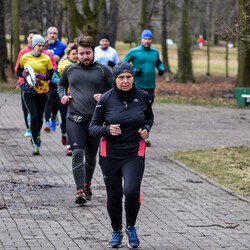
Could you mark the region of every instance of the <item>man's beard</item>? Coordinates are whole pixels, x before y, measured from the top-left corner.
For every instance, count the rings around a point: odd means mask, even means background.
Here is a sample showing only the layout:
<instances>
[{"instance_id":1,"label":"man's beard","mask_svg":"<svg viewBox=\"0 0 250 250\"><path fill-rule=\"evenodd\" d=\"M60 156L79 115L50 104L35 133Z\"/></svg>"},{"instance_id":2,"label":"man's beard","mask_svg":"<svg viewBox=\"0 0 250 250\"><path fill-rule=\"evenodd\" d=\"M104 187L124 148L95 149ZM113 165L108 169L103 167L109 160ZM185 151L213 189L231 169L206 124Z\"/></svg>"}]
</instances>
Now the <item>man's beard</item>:
<instances>
[{"instance_id":1,"label":"man's beard","mask_svg":"<svg viewBox=\"0 0 250 250\"><path fill-rule=\"evenodd\" d=\"M85 60L86 63L86 61L90 63L87 65L84 64L84 62L81 62L82 66L85 67L89 67L93 64L94 58L90 61L89 60Z\"/></svg>"},{"instance_id":2,"label":"man's beard","mask_svg":"<svg viewBox=\"0 0 250 250\"><path fill-rule=\"evenodd\" d=\"M51 39L49 40L48 41L49 44L53 44L57 41L55 39Z\"/></svg>"}]
</instances>

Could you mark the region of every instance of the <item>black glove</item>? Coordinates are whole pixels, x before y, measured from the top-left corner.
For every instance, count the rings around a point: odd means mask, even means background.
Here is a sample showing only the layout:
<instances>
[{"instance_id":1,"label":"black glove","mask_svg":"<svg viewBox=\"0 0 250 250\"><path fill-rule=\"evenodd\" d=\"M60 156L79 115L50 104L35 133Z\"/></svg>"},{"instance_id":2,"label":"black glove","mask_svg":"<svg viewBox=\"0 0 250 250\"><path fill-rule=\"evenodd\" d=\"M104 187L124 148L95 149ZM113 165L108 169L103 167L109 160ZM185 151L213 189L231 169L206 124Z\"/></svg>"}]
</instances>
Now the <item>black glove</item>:
<instances>
[{"instance_id":1,"label":"black glove","mask_svg":"<svg viewBox=\"0 0 250 250\"><path fill-rule=\"evenodd\" d=\"M115 63L111 61L108 61L108 66L113 67L115 66Z\"/></svg>"},{"instance_id":2,"label":"black glove","mask_svg":"<svg viewBox=\"0 0 250 250\"><path fill-rule=\"evenodd\" d=\"M162 76L164 74L164 70L162 70L160 69L158 73L159 76Z\"/></svg>"},{"instance_id":3,"label":"black glove","mask_svg":"<svg viewBox=\"0 0 250 250\"><path fill-rule=\"evenodd\" d=\"M135 75L137 76L141 75L141 69L136 69Z\"/></svg>"}]
</instances>

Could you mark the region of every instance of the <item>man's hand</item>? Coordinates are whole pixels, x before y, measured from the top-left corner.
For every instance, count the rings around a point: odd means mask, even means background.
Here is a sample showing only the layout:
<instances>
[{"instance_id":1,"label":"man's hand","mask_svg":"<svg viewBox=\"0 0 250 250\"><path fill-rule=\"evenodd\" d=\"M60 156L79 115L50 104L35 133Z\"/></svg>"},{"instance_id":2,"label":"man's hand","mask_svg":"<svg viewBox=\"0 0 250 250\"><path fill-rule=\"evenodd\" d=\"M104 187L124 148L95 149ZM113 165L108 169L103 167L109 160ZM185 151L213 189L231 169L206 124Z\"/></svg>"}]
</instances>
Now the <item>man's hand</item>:
<instances>
[{"instance_id":1,"label":"man's hand","mask_svg":"<svg viewBox=\"0 0 250 250\"><path fill-rule=\"evenodd\" d=\"M121 134L120 124L113 124L115 125L110 125L110 129L109 127L111 135L116 136Z\"/></svg>"},{"instance_id":2,"label":"man's hand","mask_svg":"<svg viewBox=\"0 0 250 250\"><path fill-rule=\"evenodd\" d=\"M135 75L137 76L141 75L141 69L136 69Z\"/></svg>"},{"instance_id":3,"label":"man's hand","mask_svg":"<svg viewBox=\"0 0 250 250\"><path fill-rule=\"evenodd\" d=\"M99 101L102 94L98 93L93 95L94 99L98 102Z\"/></svg>"},{"instance_id":4,"label":"man's hand","mask_svg":"<svg viewBox=\"0 0 250 250\"><path fill-rule=\"evenodd\" d=\"M58 55L53 55L54 60L57 62L59 62L60 58Z\"/></svg>"},{"instance_id":5,"label":"man's hand","mask_svg":"<svg viewBox=\"0 0 250 250\"><path fill-rule=\"evenodd\" d=\"M61 98L61 103L64 104L65 104L71 100L72 98L70 95L66 95Z\"/></svg>"},{"instance_id":6,"label":"man's hand","mask_svg":"<svg viewBox=\"0 0 250 250\"><path fill-rule=\"evenodd\" d=\"M111 61L108 61L108 66L109 66L113 68L115 65L115 63Z\"/></svg>"},{"instance_id":7,"label":"man's hand","mask_svg":"<svg viewBox=\"0 0 250 250\"><path fill-rule=\"evenodd\" d=\"M164 70L160 69L158 73L159 76L162 76L164 74Z\"/></svg>"},{"instance_id":8,"label":"man's hand","mask_svg":"<svg viewBox=\"0 0 250 250\"><path fill-rule=\"evenodd\" d=\"M144 139L148 138L149 134L147 130L145 129L142 130L141 127L138 131L138 132L141 136L142 139Z\"/></svg>"}]
</instances>

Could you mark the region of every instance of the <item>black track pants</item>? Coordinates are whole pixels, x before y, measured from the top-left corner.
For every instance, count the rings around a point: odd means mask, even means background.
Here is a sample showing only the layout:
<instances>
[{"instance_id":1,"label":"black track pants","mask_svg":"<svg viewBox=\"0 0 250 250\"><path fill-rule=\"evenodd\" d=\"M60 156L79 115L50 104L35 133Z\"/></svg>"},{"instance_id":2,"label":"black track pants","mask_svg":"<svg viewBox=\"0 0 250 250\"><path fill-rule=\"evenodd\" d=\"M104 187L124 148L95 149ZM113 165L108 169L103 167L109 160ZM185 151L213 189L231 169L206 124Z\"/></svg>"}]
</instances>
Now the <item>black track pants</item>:
<instances>
[{"instance_id":1,"label":"black track pants","mask_svg":"<svg viewBox=\"0 0 250 250\"><path fill-rule=\"evenodd\" d=\"M140 157L129 159L124 160L107 158L100 156L100 160L99 162L102 170L107 193L107 206L108 212L110 217L113 230L122 230L122 199L124 193L125 199L126 225L129 226L134 226L136 222L137 215L139 211L141 202L140 191L142 178L143 176L145 164L145 157ZM124 186L122 186L122 180L124 180Z\"/></svg>"},{"instance_id":2,"label":"black track pants","mask_svg":"<svg viewBox=\"0 0 250 250\"><path fill-rule=\"evenodd\" d=\"M31 121L30 128L32 135L32 139L34 144L37 144L37 137L40 132L43 122L43 115L46 105L48 99L48 95L46 93L40 94L32 94L24 92L23 93L23 99L27 109L30 114Z\"/></svg>"},{"instance_id":3,"label":"black track pants","mask_svg":"<svg viewBox=\"0 0 250 250\"><path fill-rule=\"evenodd\" d=\"M72 150L72 169L74 178L76 185L76 190L84 189L84 184L86 183L91 184L91 182L95 168L96 164L96 156L98 151L100 140L99 138L94 137L89 134L88 129L89 125L89 121L79 123L72 121L67 118L66 124L67 132L70 143ZM83 160L85 156L85 161Z\"/></svg>"},{"instance_id":4,"label":"black track pants","mask_svg":"<svg viewBox=\"0 0 250 250\"><path fill-rule=\"evenodd\" d=\"M57 113L59 108L58 107L59 97L57 92L56 91L52 91L49 96L48 102L45 110L45 118L46 122L50 120L51 117L51 120L55 120L56 118Z\"/></svg>"},{"instance_id":5,"label":"black track pants","mask_svg":"<svg viewBox=\"0 0 250 250\"><path fill-rule=\"evenodd\" d=\"M25 122L26 128L29 129L28 118L27 120L28 112L27 108L23 99L23 92L21 87L21 101L23 113Z\"/></svg>"}]
</instances>

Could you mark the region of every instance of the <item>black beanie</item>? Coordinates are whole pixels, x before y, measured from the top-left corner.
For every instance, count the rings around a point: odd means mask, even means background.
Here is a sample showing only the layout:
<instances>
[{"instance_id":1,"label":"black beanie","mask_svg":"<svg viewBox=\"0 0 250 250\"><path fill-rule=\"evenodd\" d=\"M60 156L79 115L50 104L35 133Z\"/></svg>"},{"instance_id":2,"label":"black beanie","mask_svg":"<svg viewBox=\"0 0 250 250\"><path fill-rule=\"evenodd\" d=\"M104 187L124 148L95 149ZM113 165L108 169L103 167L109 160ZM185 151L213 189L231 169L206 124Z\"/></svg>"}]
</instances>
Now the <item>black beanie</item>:
<instances>
[{"instance_id":1,"label":"black beanie","mask_svg":"<svg viewBox=\"0 0 250 250\"><path fill-rule=\"evenodd\" d=\"M100 37L99 41L103 39L106 39L110 41L109 36L107 33L103 33Z\"/></svg>"},{"instance_id":2,"label":"black beanie","mask_svg":"<svg viewBox=\"0 0 250 250\"><path fill-rule=\"evenodd\" d=\"M134 76L134 70L131 64L126 61L122 61L118 63L117 63L113 69L113 80L117 80L116 79L121 73L128 72L133 76Z\"/></svg>"}]
</instances>

